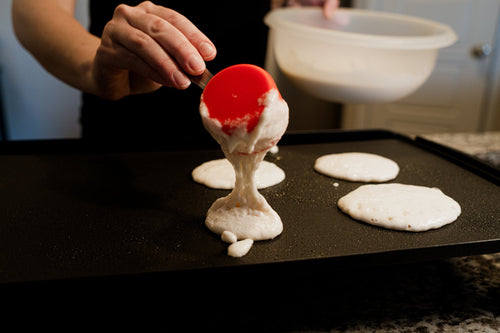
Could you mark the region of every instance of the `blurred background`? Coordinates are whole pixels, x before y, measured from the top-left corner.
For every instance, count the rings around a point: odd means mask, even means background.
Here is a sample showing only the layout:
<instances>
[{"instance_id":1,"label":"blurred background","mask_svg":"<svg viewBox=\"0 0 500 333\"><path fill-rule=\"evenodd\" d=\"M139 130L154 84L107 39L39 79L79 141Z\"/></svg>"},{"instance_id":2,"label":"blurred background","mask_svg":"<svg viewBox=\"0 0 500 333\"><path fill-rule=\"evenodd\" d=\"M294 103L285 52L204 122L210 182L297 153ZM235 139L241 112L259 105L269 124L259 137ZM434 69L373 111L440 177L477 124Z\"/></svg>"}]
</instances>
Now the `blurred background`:
<instances>
[{"instance_id":1,"label":"blurred background","mask_svg":"<svg viewBox=\"0 0 500 333\"><path fill-rule=\"evenodd\" d=\"M474 132L500 130L500 28L499 21L500 1L496 0L353 0L346 3L354 7L393 12L422 17L442 22L451 26L459 37L458 43L441 51L434 72L424 86L410 96L396 103L367 105L363 104L341 104L322 101L309 96L298 89L281 73L274 60L272 51L269 47L265 67L274 77L283 96L290 105L290 130L385 128L409 134L419 134L443 132ZM49 75L18 43L13 32L10 14L11 0L0 2L0 138L14 140L65 138L76 138L80 136L79 121L80 93ZM86 27L88 23L88 0L78 0L76 16Z\"/></svg>"},{"instance_id":2,"label":"blurred background","mask_svg":"<svg viewBox=\"0 0 500 333\"><path fill-rule=\"evenodd\" d=\"M0 114L0 124L4 124L0 128L1 137L13 140L60 138L74 138L80 136L79 116L80 98L80 92L59 81L46 72L18 42L16 38L12 27L11 10L12 0L0 1L0 95L2 112ZM88 26L88 1L79 1L77 5L76 16L84 25Z\"/></svg>"}]
</instances>

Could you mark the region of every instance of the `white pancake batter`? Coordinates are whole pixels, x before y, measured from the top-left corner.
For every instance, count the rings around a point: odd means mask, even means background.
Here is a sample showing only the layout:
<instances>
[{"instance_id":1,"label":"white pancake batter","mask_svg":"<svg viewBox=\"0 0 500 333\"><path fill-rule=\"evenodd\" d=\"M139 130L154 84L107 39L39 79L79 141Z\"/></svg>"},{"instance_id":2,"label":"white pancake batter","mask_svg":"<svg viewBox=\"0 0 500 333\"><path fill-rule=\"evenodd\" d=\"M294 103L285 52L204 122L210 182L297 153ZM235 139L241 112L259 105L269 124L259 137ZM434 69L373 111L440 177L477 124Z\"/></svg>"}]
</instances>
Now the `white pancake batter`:
<instances>
[{"instance_id":1,"label":"white pancake batter","mask_svg":"<svg viewBox=\"0 0 500 333\"><path fill-rule=\"evenodd\" d=\"M235 184L235 174L234 169L230 162L226 159L218 159L203 163L194 169L192 173L193 180L208 187L216 189L233 189ZM262 161L257 170L255 176L256 188L261 189L275 185L281 182L285 179L285 172L275 164L267 161Z\"/></svg>"},{"instance_id":2,"label":"white pancake batter","mask_svg":"<svg viewBox=\"0 0 500 333\"><path fill-rule=\"evenodd\" d=\"M399 172L399 166L394 161L379 155L367 153L351 152L347 153L342 153L326 155L320 157L315 161L314 169L318 172L334 178L342 179L350 181L369 182L384 182L396 178Z\"/></svg>"},{"instance_id":3,"label":"white pancake batter","mask_svg":"<svg viewBox=\"0 0 500 333\"><path fill-rule=\"evenodd\" d=\"M221 240L224 242L232 244L233 243L237 242L237 239L236 235L231 232L226 230L221 235Z\"/></svg>"},{"instance_id":4,"label":"white pancake batter","mask_svg":"<svg viewBox=\"0 0 500 333\"><path fill-rule=\"evenodd\" d=\"M251 248L253 244L254 241L251 239L245 239L232 243L228 248L228 255L234 257L241 257L247 254Z\"/></svg>"},{"instance_id":5,"label":"white pancake batter","mask_svg":"<svg viewBox=\"0 0 500 333\"><path fill-rule=\"evenodd\" d=\"M378 184L376 185L363 185L338 200L338 206L343 212L358 220L371 224L391 229L417 232L439 228L447 224L454 222L461 213L461 207L457 202L436 188L399 184Z\"/></svg>"},{"instance_id":6,"label":"white pancake batter","mask_svg":"<svg viewBox=\"0 0 500 333\"><path fill-rule=\"evenodd\" d=\"M217 119L210 118L206 105L201 101L200 112L204 126L218 142L226 157L233 166L235 171L235 186L233 190L228 196L217 199L208 211L205 223L210 230L218 234L228 231L232 232L240 240L260 240L271 239L281 234L283 227L281 219L258 191L255 179L255 174L266 153L281 137L285 131L288 124L288 107L286 103L280 96L277 90L273 89L262 96L259 101L264 107L256 127L248 134L247 129L247 124L243 123L229 135L224 132L220 123Z\"/></svg>"}]
</instances>

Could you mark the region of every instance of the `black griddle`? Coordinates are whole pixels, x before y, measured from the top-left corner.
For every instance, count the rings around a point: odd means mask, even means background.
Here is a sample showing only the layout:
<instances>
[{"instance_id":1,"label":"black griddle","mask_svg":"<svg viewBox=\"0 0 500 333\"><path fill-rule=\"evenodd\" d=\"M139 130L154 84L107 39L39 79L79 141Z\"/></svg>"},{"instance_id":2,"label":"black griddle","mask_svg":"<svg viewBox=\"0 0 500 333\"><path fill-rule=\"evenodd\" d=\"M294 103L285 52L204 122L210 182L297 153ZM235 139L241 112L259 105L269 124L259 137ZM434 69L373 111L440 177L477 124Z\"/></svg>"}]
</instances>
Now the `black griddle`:
<instances>
[{"instance_id":1,"label":"black griddle","mask_svg":"<svg viewBox=\"0 0 500 333\"><path fill-rule=\"evenodd\" d=\"M280 143L279 154L266 156L267 160L274 162L286 172L286 179L280 184L260 191L281 217L284 224L283 234L273 240L256 242L248 255L242 258L232 258L226 255L227 245L204 226L205 213L217 198L227 195L229 191L209 189L191 180L191 170L207 160L224 157L219 149L207 150L165 150L129 151L124 148L96 146L77 140L57 140L26 142L4 142L0 144L0 283L160 274L165 277L181 273L188 276L214 272L287 270L291 272L305 270L399 263L500 251L500 195L498 171L460 154L421 140L414 140L396 133L380 130L365 131L335 131L286 134ZM330 178L313 171L314 160L322 155L350 151L375 153L392 159L400 165L400 174L391 182L436 187L460 203L462 212L457 221L440 229L419 233L388 230L353 220L336 207L336 200L363 184Z\"/></svg>"}]
</instances>

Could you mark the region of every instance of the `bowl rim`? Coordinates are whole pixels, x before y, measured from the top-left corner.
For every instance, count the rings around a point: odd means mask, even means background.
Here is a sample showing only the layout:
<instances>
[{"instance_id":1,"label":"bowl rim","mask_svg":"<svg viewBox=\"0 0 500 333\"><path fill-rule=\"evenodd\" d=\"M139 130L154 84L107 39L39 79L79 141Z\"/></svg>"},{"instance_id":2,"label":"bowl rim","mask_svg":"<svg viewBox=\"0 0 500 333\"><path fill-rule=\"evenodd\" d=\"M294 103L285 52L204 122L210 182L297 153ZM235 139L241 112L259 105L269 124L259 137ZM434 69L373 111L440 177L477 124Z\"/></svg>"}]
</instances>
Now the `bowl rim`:
<instances>
[{"instance_id":1,"label":"bowl rim","mask_svg":"<svg viewBox=\"0 0 500 333\"><path fill-rule=\"evenodd\" d=\"M311 39L316 39L327 43L387 49L417 50L436 49L446 47L453 44L459 39L451 27L445 24L427 19L396 13L353 8L339 8L337 11L359 16L369 16L401 21L402 20L434 28L436 33L432 35L421 36L374 35L320 28L321 27L308 26L283 18L290 12L317 12L318 17L324 18L321 8L315 7L290 7L274 9L265 16L264 21L271 29L284 30L288 33L292 33L304 36Z\"/></svg>"}]
</instances>

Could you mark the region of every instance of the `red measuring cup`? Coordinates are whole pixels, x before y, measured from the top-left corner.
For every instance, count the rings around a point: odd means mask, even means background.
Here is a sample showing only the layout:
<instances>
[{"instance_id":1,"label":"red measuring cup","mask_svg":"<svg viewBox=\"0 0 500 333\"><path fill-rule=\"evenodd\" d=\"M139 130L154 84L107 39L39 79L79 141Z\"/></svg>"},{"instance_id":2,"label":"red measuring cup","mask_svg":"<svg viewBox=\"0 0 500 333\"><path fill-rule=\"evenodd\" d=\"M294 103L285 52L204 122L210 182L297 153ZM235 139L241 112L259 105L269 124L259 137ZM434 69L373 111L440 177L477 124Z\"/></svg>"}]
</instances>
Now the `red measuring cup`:
<instances>
[{"instance_id":1,"label":"red measuring cup","mask_svg":"<svg viewBox=\"0 0 500 333\"><path fill-rule=\"evenodd\" d=\"M226 134L231 135L234 129L245 123L247 124L247 132L251 132L258 123L264 107L262 100L263 95L273 89L277 89L275 82L268 72L257 66L249 64L238 64L226 68L215 75L207 84L202 94L202 99L208 110L210 118L217 119L222 126L222 129Z\"/></svg>"}]
</instances>

